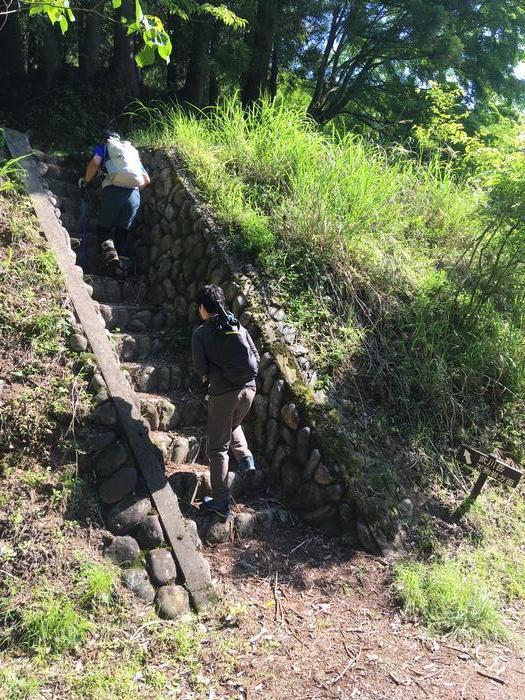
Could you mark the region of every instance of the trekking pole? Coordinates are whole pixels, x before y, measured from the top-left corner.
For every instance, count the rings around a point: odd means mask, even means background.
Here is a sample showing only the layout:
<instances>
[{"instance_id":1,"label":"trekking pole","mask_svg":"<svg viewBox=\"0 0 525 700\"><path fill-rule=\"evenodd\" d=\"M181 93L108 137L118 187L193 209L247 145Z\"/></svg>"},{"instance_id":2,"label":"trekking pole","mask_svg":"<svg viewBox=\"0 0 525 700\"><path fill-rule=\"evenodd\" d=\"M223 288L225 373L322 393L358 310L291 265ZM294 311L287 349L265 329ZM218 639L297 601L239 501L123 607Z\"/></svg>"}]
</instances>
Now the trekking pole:
<instances>
[{"instance_id":1,"label":"trekking pole","mask_svg":"<svg viewBox=\"0 0 525 700\"><path fill-rule=\"evenodd\" d=\"M87 240L87 230L86 211L85 192L85 188L81 187L80 206L80 214L81 236L80 265L85 272L88 263Z\"/></svg>"}]
</instances>

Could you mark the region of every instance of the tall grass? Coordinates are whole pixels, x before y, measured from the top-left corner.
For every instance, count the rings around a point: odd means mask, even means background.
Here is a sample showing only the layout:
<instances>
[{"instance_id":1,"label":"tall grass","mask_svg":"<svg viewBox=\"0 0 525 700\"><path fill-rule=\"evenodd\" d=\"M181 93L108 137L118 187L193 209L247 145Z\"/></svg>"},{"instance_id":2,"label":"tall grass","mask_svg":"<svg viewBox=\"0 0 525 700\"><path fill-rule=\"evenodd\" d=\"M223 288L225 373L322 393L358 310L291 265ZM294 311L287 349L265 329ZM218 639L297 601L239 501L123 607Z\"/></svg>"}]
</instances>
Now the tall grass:
<instances>
[{"instance_id":1,"label":"tall grass","mask_svg":"<svg viewBox=\"0 0 525 700\"><path fill-rule=\"evenodd\" d=\"M454 261L484 228L484 193L459 182L451 169L436 159L423 162L399 145L388 151L357 135L320 132L302 110L267 100L247 111L233 98L202 113L186 113L175 107L140 108L149 126L135 136L140 142L176 148L191 170L200 189L230 233L233 242L254 256L288 302L290 311L316 353L316 362L327 383L341 381L366 366L364 382L386 385L381 394L406 407L421 394L435 421L460 424L463 397L472 391L494 394L495 387L508 397L525 387L524 337L520 321L508 323L512 311L488 304L473 322L465 323L462 307L465 296L453 277Z\"/></svg>"}]
</instances>

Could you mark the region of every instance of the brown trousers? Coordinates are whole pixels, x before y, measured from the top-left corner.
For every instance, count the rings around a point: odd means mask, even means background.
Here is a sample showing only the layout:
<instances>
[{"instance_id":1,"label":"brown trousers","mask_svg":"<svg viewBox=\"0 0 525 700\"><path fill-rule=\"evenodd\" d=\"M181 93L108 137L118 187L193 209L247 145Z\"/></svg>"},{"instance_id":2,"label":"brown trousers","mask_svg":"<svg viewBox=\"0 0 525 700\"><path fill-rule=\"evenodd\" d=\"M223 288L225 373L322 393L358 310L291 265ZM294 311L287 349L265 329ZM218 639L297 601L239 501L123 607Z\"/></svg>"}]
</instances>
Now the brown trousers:
<instances>
[{"instance_id":1,"label":"brown trousers","mask_svg":"<svg viewBox=\"0 0 525 700\"><path fill-rule=\"evenodd\" d=\"M252 454L249 449L241 424L248 412L255 396L255 390L250 388L244 388L209 397L208 406L207 441L207 449L210 462L210 473L213 499L222 500L229 496L229 491L227 483L228 465L228 453L231 446L234 457L238 461Z\"/></svg>"}]
</instances>

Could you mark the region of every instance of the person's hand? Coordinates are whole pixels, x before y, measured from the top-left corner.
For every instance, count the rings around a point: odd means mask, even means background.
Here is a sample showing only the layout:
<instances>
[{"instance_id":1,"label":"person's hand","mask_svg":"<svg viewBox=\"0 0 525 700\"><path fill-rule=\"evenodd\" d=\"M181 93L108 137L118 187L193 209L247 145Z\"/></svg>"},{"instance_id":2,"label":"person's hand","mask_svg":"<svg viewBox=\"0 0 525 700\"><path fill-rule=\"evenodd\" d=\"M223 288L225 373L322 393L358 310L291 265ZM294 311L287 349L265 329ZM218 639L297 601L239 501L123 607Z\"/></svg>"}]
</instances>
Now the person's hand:
<instances>
[{"instance_id":1,"label":"person's hand","mask_svg":"<svg viewBox=\"0 0 525 700\"><path fill-rule=\"evenodd\" d=\"M78 186L80 190L84 190L87 186L87 185L86 181L84 177L80 177L78 181Z\"/></svg>"}]
</instances>

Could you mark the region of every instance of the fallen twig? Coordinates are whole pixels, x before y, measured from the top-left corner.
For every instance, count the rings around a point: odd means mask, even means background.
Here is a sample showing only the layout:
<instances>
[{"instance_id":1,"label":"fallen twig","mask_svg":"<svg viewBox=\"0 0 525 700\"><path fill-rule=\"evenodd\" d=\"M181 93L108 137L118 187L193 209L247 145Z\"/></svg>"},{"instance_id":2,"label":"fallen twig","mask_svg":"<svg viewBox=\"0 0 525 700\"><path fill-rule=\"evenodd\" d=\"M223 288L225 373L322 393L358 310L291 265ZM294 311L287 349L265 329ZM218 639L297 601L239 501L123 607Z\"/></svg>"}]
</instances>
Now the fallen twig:
<instances>
[{"instance_id":1,"label":"fallen twig","mask_svg":"<svg viewBox=\"0 0 525 700\"><path fill-rule=\"evenodd\" d=\"M499 677L485 672L480 670L476 669L476 672L480 675L496 682L503 685L506 685L506 681L503 679Z\"/></svg>"},{"instance_id":2,"label":"fallen twig","mask_svg":"<svg viewBox=\"0 0 525 700\"><path fill-rule=\"evenodd\" d=\"M393 673L394 672L389 671L388 674L388 675L393 681L396 685L404 685L403 681L402 681L396 677Z\"/></svg>"}]
</instances>

